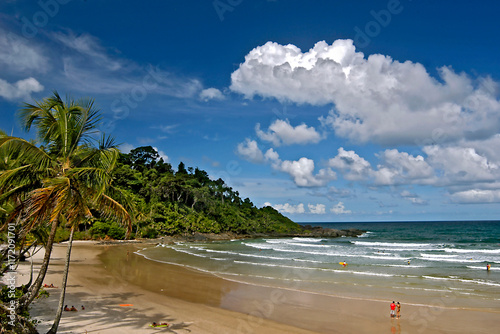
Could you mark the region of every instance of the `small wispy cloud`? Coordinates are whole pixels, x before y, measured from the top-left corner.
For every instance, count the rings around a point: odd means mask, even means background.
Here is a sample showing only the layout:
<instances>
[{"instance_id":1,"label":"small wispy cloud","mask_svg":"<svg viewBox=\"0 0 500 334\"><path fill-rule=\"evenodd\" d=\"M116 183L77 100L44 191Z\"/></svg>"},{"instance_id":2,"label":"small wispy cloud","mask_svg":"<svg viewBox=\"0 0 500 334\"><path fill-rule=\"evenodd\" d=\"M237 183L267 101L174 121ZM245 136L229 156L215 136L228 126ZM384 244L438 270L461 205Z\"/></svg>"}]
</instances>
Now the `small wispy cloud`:
<instances>
[{"instance_id":1,"label":"small wispy cloud","mask_svg":"<svg viewBox=\"0 0 500 334\"><path fill-rule=\"evenodd\" d=\"M202 90L199 95L200 99L206 102L212 100L218 100L220 101L225 99L225 97L223 93L218 89L214 88L208 88Z\"/></svg>"}]
</instances>

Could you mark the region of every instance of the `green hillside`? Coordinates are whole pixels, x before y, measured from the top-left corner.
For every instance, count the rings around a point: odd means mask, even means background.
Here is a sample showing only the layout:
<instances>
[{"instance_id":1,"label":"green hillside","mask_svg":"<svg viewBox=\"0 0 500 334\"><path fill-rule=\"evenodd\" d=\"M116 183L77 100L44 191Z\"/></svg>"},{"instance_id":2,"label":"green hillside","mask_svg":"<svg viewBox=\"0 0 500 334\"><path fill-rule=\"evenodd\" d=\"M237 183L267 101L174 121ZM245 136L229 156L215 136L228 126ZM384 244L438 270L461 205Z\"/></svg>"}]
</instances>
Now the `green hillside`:
<instances>
[{"instance_id":1,"label":"green hillside","mask_svg":"<svg viewBox=\"0 0 500 334\"><path fill-rule=\"evenodd\" d=\"M137 237L156 237L160 235L187 235L195 233L217 233L230 232L238 234L273 233L294 233L300 231L300 227L271 207L257 208L248 198L242 199L237 191L226 185L223 179L211 180L206 171L190 167L186 168L182 161L175 172L169 163L165 163L151 146L135 148L128 154L121 154L116 168L113 173L113 185L121 190L122 203L128 203L129 211L133 216L133 234ZM91 229L92 235L101 237L107 234L115 238L125 234L115 222L96 221Z\"/></svg>"}]
</instances>

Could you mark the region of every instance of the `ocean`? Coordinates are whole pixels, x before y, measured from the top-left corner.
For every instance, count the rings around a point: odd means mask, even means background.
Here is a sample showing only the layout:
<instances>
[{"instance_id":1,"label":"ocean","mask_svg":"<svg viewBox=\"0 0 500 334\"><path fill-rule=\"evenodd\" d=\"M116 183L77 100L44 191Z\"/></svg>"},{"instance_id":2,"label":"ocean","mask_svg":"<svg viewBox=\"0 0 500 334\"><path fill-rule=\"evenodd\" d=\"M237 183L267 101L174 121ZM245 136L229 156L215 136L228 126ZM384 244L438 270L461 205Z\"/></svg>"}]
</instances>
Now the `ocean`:
<instances>
[{"instance_id":1,"label":"ocean","mask_svg":"<svg viewBox=\"0 0 500 334\"><path fill-rule=\"evenodd\" d=\"M161 245L144 248L136 253L152 261L178 265L210 273L224 279L243 283L297 290L318 294L340 296L344 298L400 301L408 304L498 311L500 307L500 221L468 221L464 222L391 222L357 223L325 223L309 225L339 229L358 228L367 232L358 237L324 238L311 238L299 237L250 239L210 242L182 242L172 245ZM490 270L486 270L487 263L491 265Z\"/></svg>"}]
</instances>

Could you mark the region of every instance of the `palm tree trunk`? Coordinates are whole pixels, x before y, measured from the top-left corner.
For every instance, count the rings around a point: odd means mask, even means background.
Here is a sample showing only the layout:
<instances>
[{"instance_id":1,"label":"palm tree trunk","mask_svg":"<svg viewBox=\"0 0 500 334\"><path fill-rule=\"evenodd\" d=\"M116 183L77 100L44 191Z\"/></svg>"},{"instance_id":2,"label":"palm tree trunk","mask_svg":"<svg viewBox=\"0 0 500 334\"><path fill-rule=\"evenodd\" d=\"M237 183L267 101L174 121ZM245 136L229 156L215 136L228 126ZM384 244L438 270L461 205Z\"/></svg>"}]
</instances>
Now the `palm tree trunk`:
<instances>
[{"instance_id":1,"label":"palm tree trunk","mask_svg":"<svg viewBox=\"0 0 500 334\"><path fill-rule=\"evenodd\" d=\"M56 314L56 318L55 316L54 322L51 328L46 334L56 334L62 315L66 289L67 283L67 279L69 270L70 260L74 230L74 226L72 226L68 243L65 266L63 276L61 287L61 291L58 308Z\"/></svg>"},{"instance_id":2,"label":"palm tree trunk","mask_svg":"<svg viewBox=\"0 0 500 334\"><path fill-rule=\"evenodd\" d=\"M19 303L18 310L26 310L27 308L37 296L44 280L50 260L51 253L56 232L59 222L58 218L52 222L51 230L47 240L47 243L45 247L45 253L43 261L41 266L40 271L35 282L28 292L20 298Z\"/></svg>"}]
</instances>

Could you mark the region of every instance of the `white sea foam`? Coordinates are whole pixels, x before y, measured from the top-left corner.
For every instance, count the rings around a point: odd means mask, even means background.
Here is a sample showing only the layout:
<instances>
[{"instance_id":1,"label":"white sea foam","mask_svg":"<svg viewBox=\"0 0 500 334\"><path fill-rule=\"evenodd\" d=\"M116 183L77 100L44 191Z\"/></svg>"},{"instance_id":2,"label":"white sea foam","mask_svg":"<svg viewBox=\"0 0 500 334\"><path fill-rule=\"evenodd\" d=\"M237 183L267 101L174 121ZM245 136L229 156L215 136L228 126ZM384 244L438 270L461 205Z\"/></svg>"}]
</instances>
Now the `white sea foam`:
<instances>
[{"instance_id":1,"label":"white sea foam","mask_svg":"<svg viewBox=\"0 0 500 334\"><path fill-rule=\"evenodd\" d=\"M483 285L500 287L500 284L496 282L486 281L487 280L473 279L462 279L455 276L445 277L440 277L428 276L424 275L423 278L431 279L435 280L439 280L456 282L460 282L470 284L479 285Z\"/></svg>"},{"instance_id":2,"label":"white sea foam","mask_svg":"<svg viewBox=\"0 0 500 334\"><path fill-rule=\"evenodd\" d=\"M318 242L325 241L325 239L317 238L298 237L294 237L293 240L304 242Z\"/></svg>"},{"instance_id":3,"label":"white sea foam","mask_svg":"<svg viewBox=\"0 0 500 334\"><path fill-rule=\"evenodd\" d=\"M454 255L440 254L433 254L421 253L420 256L425 257L438 259L442 258L445 259L454 258L458 257L458 255Z\"/></svg>"},{"instance_id":4,"label":"white sea foam","mask_svg":"<svg viewBox=\"0 0 500 334\"><path fill-rule=\"evenodd\" d=\"M264 239L266 243L273 244L286 244L290 243L293 239Z\"/></svg>"},{"instance_id":5,"label":"white sea foam","mask_svg":"<svg viewBox=\"0 0 500 334\"><path fill-rule=\"evenodd\" d=\"M445 252L458 253L476 253L495 254L500 254L500 249L457 249L445 248L444 250Z\"/></svg>"},{"instance_id":6,"label":"white sea foam","mask_svg":"<svg viewBox=\"0 0 500 334\"><path fill-rule=\"evenodd\" d=\"M427 279L438 280L450 281L454 280L454 278L444 277L438 277L423 275L422 277Z\"/></svg>"},{"instance_id":7,"label":"white sea foam","mask_svg":"<svg viewBox=\"0 0 500 334\"><path fill-rule=\"evenodd\" d=\"M314 244L310 244L294 242L291 242L287 244L293 246L309 247L324 248L330 248L330 246L321 244L322 245Z\"/></svg>"},{"instance_id":8,"label":"white sea foam","mask_svg":"<svg viewBox=\"0 0 500 334\"><path fill-rule=\"evenodd\" d=\"M471 269L480 270L486 270L486 266L467 266L467 268ZM491 266L490 271L500 271L500 268L498 267L492 267Z\"/></svg>"},{"instance_id":9,"label":"white sea foam","mask_svg":"<svg viewBox=\"0 0 500 334\"><path fill-rule=\"evenodd\" d=\"M373 264L376 266L389 267L393 267L410 268L424 268L427 266L421 265L413 265L403 264L399 265L395 264Z\"/></svg>"},{"instance_id":10,"label":"white sea foam","mask_svg":"<svg viewBox=\"0 0 500 334\"><path fill-rule=\"evenodd\" d=\"M186 250L174 249L174 250L178 252L183 253L194 256L204 258L209 258L209 256L204 255L200 254L187 251Z\"/></svg>"},{"instance_id":11,"label":"white sea foam","mask_svg":"<svg viewBox=\"0 0 500 334\"><path fill-rule=\"evenodd\" d=\"M401 276L399 275L387 274L383 273L365 272L353 271L349 271L349 272L357 275L374 276L386 277L390 277Z\"/></svg>"},{"instance_id":12,"label":"white sea foam","mask_svg":"<svg viewBox=\"0 0 500 334\"><path fill-rule=\"evenodd\" d=\"M460 282L476 284L483 285L500 287L500 284L495 282L487 281L476 279L473 280L459 279Z\"/></svg>"},{"instance_id":13,"label":"white sea foam","mask_svg":"<svg viewBox=\"0 0 500 334\"><path fill-rule=\"evenodd\" d=\"M379 242L375 242L361 241L353 240L355 241L351 241L351 243L358 245L370 247L376 247L383 246L381 247L402 248L419 248L417 249L424 247L435 247L439 246L438 244L422 243L401 243Z\"/></svg>"},{"instance_id":14,"label":"white sea foam","mask_svg":"<svg viewBox=\"0 0 500 334\"><path fill-rule=\"evenodd\" d=\"M318 270L319 268L304 267L298 266L292 266L280 264L262 263L235 260L234 263L244 264L260 266L272 267L276 267L293 269L297 269L314 270Z\"/></svg>"}]
</instances>

